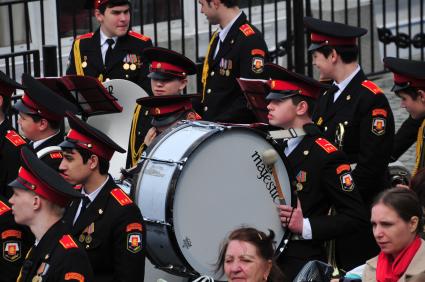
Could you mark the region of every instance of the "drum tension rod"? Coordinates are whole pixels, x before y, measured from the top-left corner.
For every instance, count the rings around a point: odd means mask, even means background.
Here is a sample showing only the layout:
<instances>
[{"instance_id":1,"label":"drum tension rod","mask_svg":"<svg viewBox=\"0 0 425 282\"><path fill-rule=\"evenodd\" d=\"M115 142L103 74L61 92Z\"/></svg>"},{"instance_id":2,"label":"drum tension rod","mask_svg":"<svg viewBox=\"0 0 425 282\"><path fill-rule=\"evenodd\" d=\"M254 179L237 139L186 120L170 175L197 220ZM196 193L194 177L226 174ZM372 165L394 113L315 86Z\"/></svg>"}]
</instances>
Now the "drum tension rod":
<instances>
[{"instance_id":1,"label":"drum tension rod","mask_svg":"<svg viewBox=\"0 0 425 282\"><path fill-rule=\"evenodd\" d=\"M140 160L148 160L157 162L167 164L171 164L169 165L176 164L182 166L186 163L187 159L188 158L185 158L179 161L170 160L166 160L162 159L152 158L142 156L141 155Z\"/></svg>"}]
</instances>

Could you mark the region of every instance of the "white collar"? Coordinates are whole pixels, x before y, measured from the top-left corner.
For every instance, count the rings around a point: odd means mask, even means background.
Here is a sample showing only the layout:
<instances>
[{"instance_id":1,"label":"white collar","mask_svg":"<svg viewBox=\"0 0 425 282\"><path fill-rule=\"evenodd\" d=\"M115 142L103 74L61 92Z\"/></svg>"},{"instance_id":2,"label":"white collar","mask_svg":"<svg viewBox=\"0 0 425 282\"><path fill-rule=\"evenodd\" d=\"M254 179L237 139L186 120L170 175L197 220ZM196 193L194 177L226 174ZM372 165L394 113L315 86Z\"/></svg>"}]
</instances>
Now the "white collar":
<instances>
[{"instance_id":1,"label":"white collar","mask_svg":"<svg viewBox=\"0 0 425 282\"><path fill-rule=\"evenodd\" d=\"M108 37L103 33L101 29L100 30L100 44L102 47L105 43L106 45L106 40L110 38L111 37ZM115 43L114 42L113 47L116 43L118 38L118 36L113 37L111 38L113 39Z\"/></svg>"},{"instance_id":2,"label":"white collar","mask_svg":"<svg viewBox=\"0 0 425 282\"><path fill-rule=\"evenodd\" d=\"M108 181L109 179L109 174L106 179L96 190L89 194L87 194L83 187L82 191L81 189L81 194L85 195L86 196L90 199L90 202L93 202L102 189Z\"/></svg>"},{"instance_id":3,"label":"white collar","mask_svg":"<svg viewBox=\"0 0 425 282\"><path fill-rule=\"evenodd\" d=\"M225 42L224 41L233 25L240 16L242 13L242 11L240 11L238 15L234 18L233 19L227 26L222 29L221 30L219 34L219 39L220 37L221 42Z\"/></svg>"},{"instance_id":4,"label":"white collar","mask_svg":"<svg viewBox=\"0 0 425 282\"><path fill-rule=\"evenodd\" d=\"M304 136L297 136L297 137L289 139L288 140L287 146L284 151L285 155L287 156L291 154L293 150L297 147L302 140Z\"/></svg>"},{"instance_id":5,"label":"white collar","mask_svg":"<svg viewBox=\"0 0 425 282\"><path fill-rule=\"evenodd\" d=\"M59 134L59 131L56 132L56 133L46 138L40 140L34 141L33 142L33 148L35 149L39 146L44 142L51 138L52 138L58 134Z\"/></svg>"},{"instance_id":6,"label":"white collar","mask_svg":"<svg viewBox=\"0 0 425 282\"><path fill-rule=\"evenodd\" d=\"M344 90L354 77L361 69L359 65L358 65L356 69L346 78L341 82L339 83L333 83L337 86L338 86L340 92L344 91Z\"/></svg>"}]
</instances>

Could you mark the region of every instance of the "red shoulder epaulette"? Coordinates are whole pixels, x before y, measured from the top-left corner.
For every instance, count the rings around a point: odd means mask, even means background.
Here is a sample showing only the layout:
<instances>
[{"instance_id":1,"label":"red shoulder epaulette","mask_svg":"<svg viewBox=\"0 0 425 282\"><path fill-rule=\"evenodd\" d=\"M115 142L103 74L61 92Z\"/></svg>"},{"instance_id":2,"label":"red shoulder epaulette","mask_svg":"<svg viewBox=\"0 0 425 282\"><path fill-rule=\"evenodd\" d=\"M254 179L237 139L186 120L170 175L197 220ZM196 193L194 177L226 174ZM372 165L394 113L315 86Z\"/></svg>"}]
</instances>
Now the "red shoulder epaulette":
<instances>
[{"instance_id":1,"label":"red shoulder epaulette","mask_svg":"<svg viewBox=\"0 0 425 282\"><path fill-rule=\"evenodd\" d=\"M78 282L84 282L85 280L84 274L83 276L82 274L75 272L69 272L67 273L66 273L64 278L66 279L64 280L76 280Z\"/></svg>"},{"instance_id":2,"label":"red shoulder epaulette","mask_svg":"<svg viewBox=\"0 0 425 282\"><path fill-rule=\"evenodd\" d=\"M322 138L319 138L314 141L321 147L329 154L333 152L337 151L337 148L327 140Z\"/></svg>"},{"instance_id":3,"label":"red shoulder epaulette","mask_svg":"<svg viewBox=\"0 0 425 282\"><path fill-rule=\"evenodd\" d=\"M150 40L150 37L144 35L133 31L131 30L127 33L131 36L139 39L146 42Z\"/></svg>"},{"instance_id":4,"label":"red shoulder epaulette","mask_svg":"<svg viewBox=\"0 0 425 282\"><path fill-rule=\"evenodd\" d=\"M53 159L62 159L63 157L62 153L60 152L53 152L55 153L50 153L50 158Z\"/></svg>"},{"instance_id":5,"label":"red shoulder epaulette","mask_svg":"<svg viewBox=\"0 0 425 282\"><path fill-rule=\"evenodd\" d=\"M243 24L245 25L240 26L240 28L239 28L246 37L248 37L254 34L255 34L255 32L252 27L248 24Z\"/></svg>"},{"instance_id":6,"label":"red shoulder epaulette","mask_svg":"<svg viewBox=\"0 0 425 282\"><path fill-rule=\"evenodd\" d=\"M72 235L63 235L59 242L65 249L78 248L78 246L75 242L71 236Z\"/></svg>"},{"instance_id":7,"label":"red shoulder epaulette","mask_svg":"<svg viewBox=\"0 0 425 282\"><path fill-rule=\"evenodd\" d=\"M343 164L339 165L336 169L336 172L338 175L342 173L344 171L350 171L351 169L350 165L348 164Z\"/></svg>"},{"instance_id":8,"label":"red shoulder epaulette","mask_svg":"<svg viewBox=\"0 0 425 282\"><path fill-rule=\"evenodd\" d=\"M383 94L383 93L382 89L373 82L369 80L366 80L362 82L361 85L368 89L376 95Z\"/></svg>"},{"instance_id":9,"label":"red shoulder epaulette","mask_svg":"<svg viewBox=\"0 0 425 282\"><path fill-rule=\"evenodd\" d=\"M8 130L6 136L5 136L13 145L17 147L21 145L26 144L26 141L17 133L13 130Z\"/></svg>"},{"instance_id":10,"label":"red shoulder epaulette","mask_svg":"<svg viewBox=\"0 0 425 282\"><path fill-rule=\"evenodd\" d=\"M91 38L94 34L95 33L92 32L88 33L78 36L77 39L84 39Z\"/></svg>"},{"instance_id":11,"label":"red shoulder epaulette","mask_svg":"<svg viewBox=\"0 0 425 282\"><path fill-rule=\"evenodd\" d=\"M133 201L129 198L127 194L119 188L115 188L110 192L112 196L116 199L121 206L124 206L133 203Z\"/></svg>"},{"instance_id":12,"label":"red shoulder epaulette","mask_svg":"<svg viewBox=\"0 0 425 282\"><path fill-rule=\"evenodd\" d=\"M2 201L0 201L0 215L2 215L7 212L11 210L11 209L7 204Z\"/></svg>"}]
</instances>

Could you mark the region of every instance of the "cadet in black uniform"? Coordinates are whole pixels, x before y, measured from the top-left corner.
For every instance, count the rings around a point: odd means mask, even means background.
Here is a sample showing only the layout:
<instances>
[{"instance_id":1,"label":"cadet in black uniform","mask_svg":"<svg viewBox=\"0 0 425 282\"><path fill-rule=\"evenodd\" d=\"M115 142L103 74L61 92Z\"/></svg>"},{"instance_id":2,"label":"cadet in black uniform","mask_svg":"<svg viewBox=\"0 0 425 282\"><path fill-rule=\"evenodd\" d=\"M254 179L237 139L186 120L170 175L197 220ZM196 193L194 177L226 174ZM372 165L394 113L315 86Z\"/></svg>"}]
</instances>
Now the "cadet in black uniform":
<instances>
[{"instance_id":1,"label":"cadet in black uniform","mask_svg":"<svg viewBox=\"0 0 425 282\"><path fill-rule=\"evenodd\" d=\"M151 85L153 96L157 96L180 95L186 87L188 82L187 76L196 74L196 64L188 58L178 53L171 50L159 47L152 47L144 49L142 54L150 65L148 78L151 78ZM148 131L151 127L151 116L148 108L144 107L143 103L139 103L136 107L133 116L130 135L127 158L127 168L134 167L142 154L145 147L144 139Z\"/></svg>"},{"instance_id":2,"label":"cadet in black uniform","mask_svg":"<svg viewBox=\"0 0 425 282\"><path fill-rule=\"evenodd\" d=\"M63 141L63 137L59 128L63 122L64 116L66 111L78 112L78 110L76 106L58 95L28 74L23 74L22 78L23 84L26 89L22 98L13 106L19 113L18 123L25 137L32 141L28 144L37 152L44 148L57 145Z\"/></svg>"},{"instance_id":3,"label":"cadet in black uniform","mask_svg":"<svg viewBox=\"0 0 425 282\"><path fill-rule=\"evenodd\" d=\"M100 0L94 1L90 0L94 5L96 19L100 23L100 28L93 33L88 33L80 36L75 39L69 58L69 63L66 74L86 75L98 78L102 82L109 79L124 79L132 81L142 87L146 92L150 93L150 83L147 77L148 71L148 66L142 53L145 48L152 46L152 43L149 37L130 30L131 14L131 6L130 1L124 0Z\"/></svg>"},{"instance_id":4,"label":"cadet in black uniform","mask_svg":"<svg viewBox=\"0 0 425 282\"><path fill-rule=\"evenodd\" d=\"M265 98L270 101L268 108L269 112L268 117L270 125L287 129L304 130L305 134L288 140L284 153L288 158L290 166L296 178L296 193L298 200L296 208L286 205L279 206L281 220L284 227L288 228L293 234L286 249L278 260L279 264L285 275L285 281L292 281L304 264L313 259L327 261L324 245L325 240L329 240L346 236L360 227L367 226L368 221L366 208L351 175L351 169L345 154L325 139L317 126L313 124L311 118L314 102L318 97L323 89L323 85L312 79L289 71L277 65L271 64L266 64L266 71L271 77L269 83L271 91ZM333 206L337 215L328 216L328 212Z\"/></svg>"},{"instance_id":5,"label":"cadet in black uniform","mask_svg":"<svg viewBox=\"0 0 425 282\"><path fill-rule=\"evenodd\" d=\"M1 281L6 282L15 282L18 275L26 254L34 242L34 237L28 228L25 226L17 224L14 220L11 207L7 202L8 200L0 194L0 243L2 254L0 258L0 273ZM13 192L13 189L9 188Z\"/></svg>"},{"instance_id":6,"label":"cadet in black uniform","mask_svg":"<svg viewBox=\"0 0 425 282\"><path fill-rule=\"evenodd\" d=\"M357 38L365 34L367 30L338 23L328 22L317 19L305 17L304 22L305 26L311 33L311 44L309 48L313 56L313 63L319 71L321 80L329 79L334 81L331 88L319 98L312 120L323 130L325 137L339 147L348 157L349 162L354 168L352 174L355 183L366 205L369 206L376 195L381 191L389 187L388 165L393 144L394 134L394 120L392 111L386 98L381 89L372 82L367 79L357 62L358 53ZM351 235L354 238L344 238L336 242L336 247L340 267L346 270L354 268L377 254L379 250L373 237L370 226ZM349 244L343 240L350 242L357 241L357 244Z\"/></svg>"},{"instance_id":7,"label":"cadet in black uniform","mask_svg":"<svg viewBox=\"0 0 425 282\"><path fill-rule=\"evenodd\" d=\"M397 161L417 140L418 135L418 131L422 124L425 118L415 119L411 117L413 116L409 116L402 124L395 134L393 148L391 156L391 162Z\"/></svg>"},{"instance_id":8,"label":"cadet in black uniform","mask_svg":"<svg viewBox=\"0 0 425 282\"><path fill-rule=\"evenodd\" d=\"M236 0L200 0L201 7L201 11L207 18L211 25L220 24L220 30L214 33L209 44L203 67L202 78L203 89L201 103L196 106L195 110L201 115L204 120L212 121L242 123L249 123L255 120L253 113L247 108L247 102L241 91L236 78L265 79L264 68L264 64L268 57L266 44L260 31L249 23L245 14L238 8Z\"/></svg>"},{"instance_id":9,"label":"cadet in black uniform","mask_svg":"<svg viewBox=\"0 0 425 282\"><path fill-rule=\"evenodd\" d=\"M37 158L30 148L26 147L21 149L22 164L18 177L10 184L14 192L9 201L12 206L14 218L17 222L28 226L36 237L36 243L27 254L23 265L16 281L21 282L49 281L53 282L60 281L93 281L93 273L86 253L66 231L67 227L61 219L66 205L74 198L79 198L83 196L63 179L59 174L46 164Z\"/></svg>"},{"instance_id":10,"label":"cadet in black uniform","mask_svg":"<svg viewBox=\"0 0 425 282\"><path fill-rule=\"evenodd\" d=\"M11 121L6 118L10 107L11 96L16 89L23 89L23 86L8 77L7 75L0 71L0 195L4 196L8 199L12 194L12 189L7 188L7 184L11 181L16 178L20 165L19 150L26 142L14 129L11 125Z\"/></svg>"},{"instance_id":11,"label":"cadet in black uniform","mask_svg":"<svg viewBox=\"0 0 425 282\"><path fill-rule=\"evenodd\" d=\"M398 148L394 147L397 157L399 156L413 144L416 139L417 144L416 149L416 160L414 169L412 175L416 174L416 172L425 167L425 152L424 148L425 130L425 124L424 120L425 114L425 63L423 62L388 57L383 59L385 67L394 72L394 85L392 88L396 95L401 98L401 107L405 109L410 114L410 118L404 122L402 126L397 133L396 137ZM400 142L401 136L406 138L403 143ZM395 155L393 150L393 157Z\"/></svg>"},{"instance_id":12,"label":"cadet in black uniform","mask_svg":"<svg viewBox=\"0 0 425 282\"><path fill-rule=\"evenodd\" d=\"M71 128L64 142L60 145L64 151L64 158L60 166L63 177L71 184L82 184L81 193L86 196L85 200L72 202L67 211L64 218L70 226L72 233L83 245L88 254L95 276L95 281L103 282L114 281L144 281L145 251L145 234L142 216L139 209L125 193L115 183L112 177L108 174L109 162L114 152L126 152L105 135L73 115L67 114L69 122Z\"/></svg>"}]
</instances>

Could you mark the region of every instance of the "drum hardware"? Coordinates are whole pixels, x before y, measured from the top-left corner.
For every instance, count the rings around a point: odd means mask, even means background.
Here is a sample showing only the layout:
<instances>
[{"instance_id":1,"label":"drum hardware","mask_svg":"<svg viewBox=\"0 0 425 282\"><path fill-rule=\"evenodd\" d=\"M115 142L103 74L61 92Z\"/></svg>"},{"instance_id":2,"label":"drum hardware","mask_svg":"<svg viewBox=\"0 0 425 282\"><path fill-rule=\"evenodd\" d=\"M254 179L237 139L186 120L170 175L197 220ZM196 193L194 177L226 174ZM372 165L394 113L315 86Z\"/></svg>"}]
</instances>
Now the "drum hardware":
<instances>
[{"instance_id":1,"label":"drum hardware","mask_svg":"<svg viewBox=\"0 0 425 282\"><path fill-rule=\"evenodd\" d=\"M196 272L188 270L186 267L179 267L171 265L166 265L168 266L156 266L156 268L164 271L171 272L176 272L183 273L187 276L189 276L196 277L200 275Z\"/></svg>"},{"instance_id":2,"label":"drum hardware","mask_svg":"<svg viewBox=\"0 0 425 282\"><path fill-rule=\"evenodd\" d=\"M176 164L183 167L187 160L187 158L185 158L179 161L167 160L155 158L151 158L142 156L141 155L140 160L148 160L161 163L167 164L171 165Z\"/></svg>"},{"instance_id":3,"label":"drum hardware","mask_svg":"<svg viewBox=\"0 0 425 282\"><path fill-rule=\"evenodd\" d=\"M288 139L306 135L306 133L302 128L298 128L294 129L295 128L290 128L286 130L279 130L269 131L269 135L273 138L271 139Z\"/></svg>"},{"instance_id":4,"label":"drum hardware","mask_svg":"<svg viewBox=\"0 0 425 282\"><path fill-rule=\"evenodd\" d=\"M186 120L182 120L181 123L184 124L189 124L193 126L206 128L211 129L217 129L220 131L224 131L227 127L227 129L231 128L230 126L226 126L218 124L208 122L204 121L196 121Z\"/></svg>"},{"instance_id":5,"label":"drum hardware","mask_svg":"<svg viewBox=\"0 0 425 282\"><path fill-rule=\"evenodd\" d=\"M156 220L144 217L144 221L147 222L154 224L160 225L164 225L172 227L172 224L169 223L162 220Z\"/></svg>"}]
</instances>

